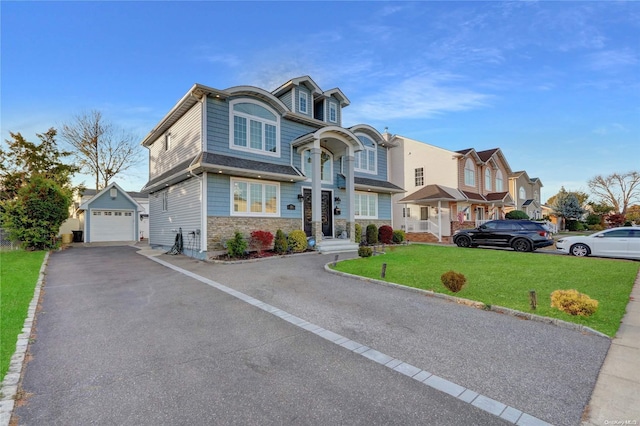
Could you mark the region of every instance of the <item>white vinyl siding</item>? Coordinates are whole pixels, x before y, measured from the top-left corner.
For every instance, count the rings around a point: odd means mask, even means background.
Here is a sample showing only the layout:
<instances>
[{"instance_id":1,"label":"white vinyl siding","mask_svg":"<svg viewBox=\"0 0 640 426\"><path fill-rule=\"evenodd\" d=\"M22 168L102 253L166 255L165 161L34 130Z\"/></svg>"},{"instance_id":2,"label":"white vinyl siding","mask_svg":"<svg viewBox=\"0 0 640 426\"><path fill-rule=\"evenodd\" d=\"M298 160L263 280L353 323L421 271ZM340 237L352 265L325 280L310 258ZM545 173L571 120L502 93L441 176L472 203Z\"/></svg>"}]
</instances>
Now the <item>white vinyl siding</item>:
<instances>
[{"instance_id":1,"label":"white vinyl siding","mask_svg":"<svg viewBox=\"0 0 640 426\"><path fill-rule=\"evenodd\" d=\"M188 111L163 135L154 142L149 148L149 180L150 180L170 170L187 159L193 158L201 151L201 105L199 102Z\"/></svg>"},{"instance_id":2,"label":"white vinyl siding","mask_svg":"<svg viewBox=\"0 0 640 426\"><path fill-rule=\"evenodd\" d=\"M149 243L170 247L174 244L177 231L181 228L185 241L189 232L202 229L200 195L201 187L200 179L191 178L183 182L169 187L163 191L149 195L149 207L150 211L149 220ZM167 210L163 212L164 194L166 193Z\"/></svg>"},{"instance_id":3,"label":"white vinyl siding","mask_svg":"<svg viewBox=\"0 0 640 426\"><path fill-rule=\"evenodd\" d=\"M279 216L280 194L280 188L278 183L268 183L261 181L234 179L230 179L231 187L231 215L236 216Z\"/></svg>"}]
</instances>

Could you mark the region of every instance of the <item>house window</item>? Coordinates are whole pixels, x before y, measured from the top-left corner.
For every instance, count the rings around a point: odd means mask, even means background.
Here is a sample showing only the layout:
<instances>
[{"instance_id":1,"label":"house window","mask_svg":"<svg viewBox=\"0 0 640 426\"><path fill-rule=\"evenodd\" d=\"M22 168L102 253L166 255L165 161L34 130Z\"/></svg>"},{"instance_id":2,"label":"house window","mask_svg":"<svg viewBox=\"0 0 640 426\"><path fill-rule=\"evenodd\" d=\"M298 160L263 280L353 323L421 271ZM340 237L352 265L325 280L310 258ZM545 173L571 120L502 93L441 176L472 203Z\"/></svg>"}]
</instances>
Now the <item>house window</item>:
<instances>
[{"instance_id":1,"label":"house window","mask_svg":"<svg viewBox=\"0 0 640 426\"><path fill-rule=\"evenodd\" d=\"M256 181L231 179L232 193L232 209L231 214L238 216L279 216L279 185L275 183L273 184Z\"/></svg>"},{"instance_id":2,"label":"house window","mask_svg":"<svg viewBox=\"0 0 640 426\"><path fill-rule=\"evenodd\" d=\"M167 151L170 149L171 145L171 135L170 133L166 133L164 136L164 150Z\"/></svg>"},{"instance_id":3,"label":"house window","mask_svg":"<svg viewBox=\"0 0 640 426\"><path fill-rule=\"evenodd\" d=\"M113 213L115 214L113 215L118 216L122 216L122 212L117 211Z\"/></svg>"},{"instance_id":4,"label":"house window","mask_svg":"<svg viewBox=\"0 0 640 426\"><path fill-rule=\"evenodd\" d=\"M308 112L308 94L304 92L300 91L299 92L299 112L302 113L307 114Z\"/></svg>"},{"instance_id":5,"label":"house window","mask_svg":"<svg viewBox=\"0 0 640 426\"><path fill-rule=\"evenodd\" d=\"M337 104L334 102L329 102L329 121L335 123L337 123Z\"/></svg>"},{"instance_id":6,"label":"house window","mask_svg":"<svg viewBox=\"0 0 640 426\"><path fill-rule=\"evenodd\" d=\"M538 190L535 190L534 193L534 200L537 202L539 202L539 195Z\"/></svg>"},{"instance_id":7,"label":"house window","mask_svg":"<svg viewBox=\"0 0 640 426\"><path fill-rule=\"evenodd\" d=\"M101 215L101 211L92 211L92 215L95 216L99 216Z\"/></svg>"},{"instance_id":8,"label":"house window","mask_svg":"<svg viewBox=\"0 0 640 426\"><path fill-rule=\"evenodd\" d=\"M492 189L491 174L491 170L487 168L485 171L485 189L489 191Z\"/></svg>"},{"instance_id":9,"label":"house window","mask_svg":"<svg viewBox=\"0 0 640 426\"><path fill-rule=\"evenodd\" d=\"M411 216L410 208L406 207L404 208L403 209L403 217L407 217L410 218Z\"/></svg>"},{"instance_id":10,"label":"house window","mask_svg":"<svg viewBox=\"0 0 640 426\"><path fill-rule=\"evenodd\" d=\"M464 172L464 181L465 185L470 186L475 186L475 166L472 160L471 159L467 159L465 163Z\"/></svg>"},{"instance_id":11,"label":"house window","mask_svg":"<svg viewBox=\"0 0 640 426\"><path fill-rule=\"evenodd\" d=\"M106 216L112 216L112 212L110 211L105 211L104 214Z\"/></svg>"},{"instance_id":12,"label":"house window","mask_svg":"<svg viewBox=\"0 0 640 426\"><path fill-rule=\"evenodd\" d=\"M125 212L124 215L125 216L129 217L132 216L132 212Z\"/></svg>"},{"instance_id":13,"label":"house window","mask_svg":"<svg viewBox=\"0 0 640 426\"><path fill-rule=\"evenodd\" d=\"M279 156L279 117L274 113L265 107L256 103L245 100L231 102L231 118L230 127L232 130L232 136L230 139L231 148L275 156Z\"/></svg>"},{"instance_id":14,"label":"house window","mask_svg":"<svg viewBox=\"0 0 640 426\"><path fill-rule=\"evenodd\" d=\"M168 211L168 190L166 190L162 192L162 211L164 212Z\"/></svg>"},{"instance_id":15,"label":"house window","mask_svg":"<svg viewBox=\"0 0 640 426\"><path fill-rule=\"evenodd\" d=\"M357 137L363 144L365 149L355 153L354 170L362 172L375 174L377 171L377 163L376 144L366 136L358 135Z\"/></svg>"},{"instance_id":16,"label":"house window","mask_svg":"<svg viewBox=\"0 0 640 426\"><path fill-rule=\"evenodd\" d=\"M502 192L503 190L503 181L502 172L499 170L497 170L496 175L496 191L498 192Z\"/></svg>"},{"instance_id":17,"label":"house window","mask_svg":"<svg viewBox=\"0 0 640 426\"><path fill-rule=\"evenodd\" d=\"M420 168L416 168L414 173L415 175L415 186L420 186L424 185L424 178L423 173L423 169L422 167Z\"/></svg>"},{"instance_id":18,"label":"house window","mask_svg":"<svg viewBox=\"0 0 640 426\"><path fill-rule=\"evenodd\" d=\"M524 187L521 186L519 189L519 196L520 200L525 200L526 198L526 192L524 188Z\"/></svg>"},{"instance_id":19,"label":"house window","mask_svg":"<svg viewBox=\"0 0 640 426\"><path fill-rule=\"evenodd\" d=\"M333 172L332 168L333 164L333 156L327 151L323 149L321 153L320 161L321 163L321 181L324 183L332 183ZM310 150L304 150L301 157L304 175L311 179L312 177L312 158Z\"/></svg>"},{"instance_id":20,"label":"house window","mask_svg":"<svg viewBox=\"0 0 640 426\"><path fill-rule=\"evenodd\" d=\"M355 208L354 213L355 217L363 219L377 219L377 194L365 193L360 193L356 192L354 195L354 202Z\"/></svg>"}]
</instances>

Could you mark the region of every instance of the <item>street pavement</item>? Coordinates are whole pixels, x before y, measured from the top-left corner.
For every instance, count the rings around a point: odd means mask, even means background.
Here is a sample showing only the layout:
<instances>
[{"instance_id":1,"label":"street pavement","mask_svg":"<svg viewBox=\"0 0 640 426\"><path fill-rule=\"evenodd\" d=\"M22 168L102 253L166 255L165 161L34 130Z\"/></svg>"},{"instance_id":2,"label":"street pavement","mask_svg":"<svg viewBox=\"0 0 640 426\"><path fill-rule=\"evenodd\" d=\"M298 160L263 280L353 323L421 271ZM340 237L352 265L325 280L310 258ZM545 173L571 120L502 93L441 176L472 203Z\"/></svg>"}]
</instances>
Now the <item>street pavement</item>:
<instances>
[{"instance_id":1,"label":"street pavement","mask_svg":"<svg viewBox=\"0 0 640 426\"><path fill-rule=\"evenodd\" d=\"M412 292L328 273L323 268L334 256L308 255L237 264L213 264L179 256L140 257L132 247L76 247L51 254L39 315L21 387L28 397L13 410L18 424L378 424L508 424L491 410L499 405L521 414L518 423L578 425L609 347L609 339L541 323L475 309ZM472 404L424 383L367 357L374 352L407 366L432 374L444 383L466 389L464 395L479 395ZM372 351L360 355L299 325L313 325ZM259 301L279 309L273 314L246 301ZM231 290L222 291L211 282ZM298 326L290 318L302 320Z\"/></svg>"}]
</instances>

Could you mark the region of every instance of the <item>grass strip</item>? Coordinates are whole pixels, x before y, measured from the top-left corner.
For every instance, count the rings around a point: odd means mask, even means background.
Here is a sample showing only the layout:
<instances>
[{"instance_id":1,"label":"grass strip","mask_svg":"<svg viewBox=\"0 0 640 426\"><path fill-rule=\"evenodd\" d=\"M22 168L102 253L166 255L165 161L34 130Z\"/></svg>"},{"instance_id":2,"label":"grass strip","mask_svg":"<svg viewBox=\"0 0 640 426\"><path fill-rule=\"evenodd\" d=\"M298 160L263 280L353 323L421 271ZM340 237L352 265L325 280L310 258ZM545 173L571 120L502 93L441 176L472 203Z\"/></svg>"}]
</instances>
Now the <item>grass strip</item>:
<instances>
[{"instance_id":1,"label":"grass strip","mask_svg":"<svg viewBox=\"0 0 640 426\"><path fill-rule=\"evenodd\" d=\"M14 251L0 251L0 382L4 379L9 367L11 357L15 351L18 336L21 332L28 312L28 307L33 297L41 266L46 252L42 251L33 252L18 250Z\"/></svg>"},{"instance_id":2,"label":"grass strip","mask_svg":"<svg viewBox=\"0 0 640 426\"><path fill-rule=\"evenodd\" d=\"M640 262L613 259L583 258L535 253L520 253L509 250L465 249L455 247L416 244L402 247L387 246L385 255L350 260L339 263L332 269L369 278L380 279L382 264L387 263L385 281L482 302L486 305L495 305L584 325L612 337L616 334L625 311L634 282L640 268ZM551 307L550 294L557 289L575 289L599 301L599 307L595 314L589 317L570 315ZM465 286L459 293L452 293L441 284L440 276L450 270L464 274L468 280ZM529 290L536 290L538 305L536 310L530 308Z\"/></svg>"}]
</instances>

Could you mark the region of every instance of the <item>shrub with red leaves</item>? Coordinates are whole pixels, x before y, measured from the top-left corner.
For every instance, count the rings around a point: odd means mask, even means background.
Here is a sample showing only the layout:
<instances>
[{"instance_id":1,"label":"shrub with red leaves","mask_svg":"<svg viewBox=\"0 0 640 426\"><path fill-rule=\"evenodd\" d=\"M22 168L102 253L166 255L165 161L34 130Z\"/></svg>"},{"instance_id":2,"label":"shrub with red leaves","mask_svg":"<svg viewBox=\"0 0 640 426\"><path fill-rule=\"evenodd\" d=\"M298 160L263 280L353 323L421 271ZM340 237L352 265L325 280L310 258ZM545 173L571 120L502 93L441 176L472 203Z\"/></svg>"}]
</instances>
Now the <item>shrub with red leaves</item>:
<instances>
[{"instance_id":1,"label":"shrub with red leaves","mask_svg":"<svg viewBox=\"0 0 640 426\"><path fill-rule=\"evenodd\" d=\"M260 254L264 250L270 248L273 241L274 237L272 233L268 231L253 231L251 234L250 245Z\"/></svg>"},{"instance_id":2,"label":"shrub with red leaves","mask_svg":"<svg viewBox=\"0 0 640 426\"><path fill-rule=\"evenodd\" d=\"M392 227L387 225L384 225L379 228L378 233L379 241L384 244L392 244L393 242L393 231Z\"/></svg>"}]
</instances>

